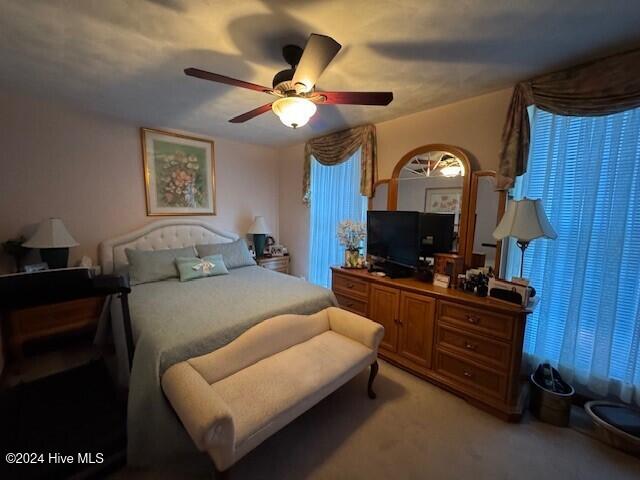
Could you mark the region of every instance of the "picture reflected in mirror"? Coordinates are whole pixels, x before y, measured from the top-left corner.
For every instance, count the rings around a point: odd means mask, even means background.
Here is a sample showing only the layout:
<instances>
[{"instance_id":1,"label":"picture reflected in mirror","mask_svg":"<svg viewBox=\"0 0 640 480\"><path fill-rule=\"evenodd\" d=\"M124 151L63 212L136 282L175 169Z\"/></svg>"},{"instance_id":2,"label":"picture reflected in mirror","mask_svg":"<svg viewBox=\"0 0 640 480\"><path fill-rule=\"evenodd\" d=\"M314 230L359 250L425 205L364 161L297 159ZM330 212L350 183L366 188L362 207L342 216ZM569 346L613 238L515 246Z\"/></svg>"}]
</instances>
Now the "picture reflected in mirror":
<instances>
[{"instance_id":1,"label":"picture reflected in mirror","mask_svg":"<svg viewBox=\"0 0 640 480\"><path fill-rule=\"evenodd\" d=\"M429 151L415 156L403 166L398 177L398 192L397 209L424 212L422 213L452 215L454 218L454 232L458 234L462 208L463 194L463 180L466 173L465 165L459 158L446 151Z\"/></svg>"}]
</instances>

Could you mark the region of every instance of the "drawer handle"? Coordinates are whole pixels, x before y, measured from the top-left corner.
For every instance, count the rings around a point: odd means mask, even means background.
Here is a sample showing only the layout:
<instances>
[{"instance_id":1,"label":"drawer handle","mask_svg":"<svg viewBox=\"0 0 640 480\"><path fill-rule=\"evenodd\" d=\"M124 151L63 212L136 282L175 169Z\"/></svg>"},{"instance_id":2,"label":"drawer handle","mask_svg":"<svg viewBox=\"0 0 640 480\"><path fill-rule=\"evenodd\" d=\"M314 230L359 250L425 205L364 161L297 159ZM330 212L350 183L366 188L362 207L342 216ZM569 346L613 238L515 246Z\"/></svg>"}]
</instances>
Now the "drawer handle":
<instances>
[{"instance_id":1,"label":"drawer handle","mask_svg":"<svg viewBox=\"0 0 640 480\"><path fill-rule=\"evenodd\" d=\"M467 342L465 342L464 347L468 350L474 351L477 349L477 345Z\"/></svg>"},{"instance_id":2,"label":"drawer handle","mask_svg":"<svg viewBox=\"0 0 640 480\"><path fill-rule=\"evenodd\" d=\"M355 285L352 283L348 283L347 286L347 288L352 289L353 289Z\"/></svg>"},{"instance_id":3,"label":"drawer handle","mask_svg":"<svg viewBox=\"0 0 640 480\"><path fill-rule=\"evenodd\" d=\"M463 370L463 375L468 378L473 378L474 374L473 373L466 370L464 372Z\"/></svg>"},{"instance_id":4,"label":"drawer handle","mask_svg":"<svg viewBox=\"0 0 640 480\"><path fill-rule=\"evenodd\" d=\"M348 302L346 306L349 307L353 307L354 305L354 303L352 302Z\"/></svg>"},{"instance_id":5,"label":"drawer handle","mask_svg":"<svg viewBox=\"0 0 640 480\"><path fill-rule=\"evenodd\" d=\"M399 319L395 319L393 320L394 322L395 323L399 325L401 325L404 323Z\"/></svg>"},{"instance_id":6,"label":"drawer handle","mask_svg":"<svg viewBox=\"0 0 640 480\"><path fill-rule=\"evenodd\" d=\"M480 319L479 318L472 315L467 315L467 319L469 323L476 325L480 323Z\"/></svg>"}]
</instances>

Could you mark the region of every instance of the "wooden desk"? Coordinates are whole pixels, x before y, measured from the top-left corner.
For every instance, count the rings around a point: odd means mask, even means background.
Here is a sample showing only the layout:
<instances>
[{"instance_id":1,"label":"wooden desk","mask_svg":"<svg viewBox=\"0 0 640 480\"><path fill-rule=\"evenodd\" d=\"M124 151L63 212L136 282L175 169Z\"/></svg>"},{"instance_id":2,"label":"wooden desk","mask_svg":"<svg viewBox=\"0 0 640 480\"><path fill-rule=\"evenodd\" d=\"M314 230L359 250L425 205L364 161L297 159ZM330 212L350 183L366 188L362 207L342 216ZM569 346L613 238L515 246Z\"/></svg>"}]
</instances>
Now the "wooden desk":
<instances>
[{"instance_id":1,"label":"wooden desk","mask_svg":"<svg viewBox=\"0 0 640 480\"><path fill-rule=\"evenodd\" d=\"M8 347L8 352L13 360L19 360L23 358L23 345L29 341L42 339L59 334L82 331L91 328L95 328L104 303L105 297L93 297L32 307L14 309L6 313L5 324L6 343Z\"/></svg>"},{"instance_id":2,"label":"wooden desk","mask_svg":"<svg viewBox=\"0 0 640 480\"><path fill-rule=\"evenodd\" d=\"M3 325L11 323L5 330L11 330L10 337L17 335L10 346L20 356L23 341L41 336L78 328L97 318L104 298L110 295L117 296L120 300L127 351L130 369L132 363L134 347L128 305L128 295L131 290L129 284L128 277L119 275L93 275L91 270L83 268L70 268L31 273L0 276L0 313ZM6 319L15 315L10 323Z\"/></svg>"},{"instance_id":3,"label":"wooden desk","mask_svg":"<svg viewBox=\"0 0 640 480\"><path fill-rule=\"evenodd\" d=\"M393 279L375 276L364 270L350 270L334 267L332 271L332 288L341 307L372 319L385 327L385 335L380 347L380 357L420 377L435 383L461 396L471 403L505 420L518 421L524 410L525 391L520 371L526 317L532 309L477 296L451 288L443 288L412 278Z\"/></svg>"}]
</instances>

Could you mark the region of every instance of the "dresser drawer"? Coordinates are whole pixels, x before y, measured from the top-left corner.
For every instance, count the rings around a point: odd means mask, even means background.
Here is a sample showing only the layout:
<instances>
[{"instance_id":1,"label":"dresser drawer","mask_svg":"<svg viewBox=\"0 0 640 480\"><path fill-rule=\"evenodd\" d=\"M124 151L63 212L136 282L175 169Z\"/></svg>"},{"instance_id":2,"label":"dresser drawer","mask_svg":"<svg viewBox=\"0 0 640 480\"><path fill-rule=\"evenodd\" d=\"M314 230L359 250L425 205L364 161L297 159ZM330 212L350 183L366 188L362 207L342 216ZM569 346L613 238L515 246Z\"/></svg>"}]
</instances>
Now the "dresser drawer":
<instances>
[{"instance_id":1,"label":"dresser drawer","mask_svg":"<svg viewBox=\"0 0 640 480\"><path fill-rule=\"evenodd\" d=\"M506 371L508 370L510 358L510 344L482 337L443 324L439 324L437 331L437 344L453 350L474 360L483 362L495 368Z\"/></svg>"},{"instance_id":2,"label":"dresser drawer","mask_svg":"<svg viewBox=\"0 0 640 480\"><path fill-rule=\"evenodd\" d=\"M368 314L368 302L363 300L349 297L340 294L338 293L334 293L337 299L340 307L342 308L366 317Z\"/></svg>"},{"instance_id":3,"label":"dresser drawer","mask_svg":"<svg viewBox=\"0 0 640 480\"><path fill-rule=\"evenodd\" d=\"M265 257L258 259L258 264L264 268L276 271L283 273L289 273L289 262L290 260L288 256L283 256L281 257Z\"/></svg>"},{"instance_id":4,"label":"dresser drawer","mask_svg":"<svg viewBox=\"0 0 640 480\"><path fill-rule=\"evenodd\" d=\"M355 279L350 276L334 273L332 279L332 287L335 292L341 292L346 295L351 296L353 295L368 299L369 290L369 286L368 282L359 279Z\"/></svg>"},{"instance_id":5,"label":"dresser drawer","mask_svg":"<svg viewBox=\"0 0 640 480\"><path fill-rule=\"evenodd\" d=\"M472 332L481 333L490 335L507 340L511 339L513 335L514 318L510 316L497 313L484 311L445 301L441 301L440 306L439 320L459 327Z\"/></svg>"},{"instance_id":6,"label":"dresser drawer","mask_svg":"<svg viewBox=\"0 0 640 480\"><path fill-rule=\"evenodd\" d=\"M478 365L438 348L436 356L436 372L455 381L474 388L489 395L502 399L506 397L507 379L505 375L484 367Z\"/></svg>"}]
</instances>

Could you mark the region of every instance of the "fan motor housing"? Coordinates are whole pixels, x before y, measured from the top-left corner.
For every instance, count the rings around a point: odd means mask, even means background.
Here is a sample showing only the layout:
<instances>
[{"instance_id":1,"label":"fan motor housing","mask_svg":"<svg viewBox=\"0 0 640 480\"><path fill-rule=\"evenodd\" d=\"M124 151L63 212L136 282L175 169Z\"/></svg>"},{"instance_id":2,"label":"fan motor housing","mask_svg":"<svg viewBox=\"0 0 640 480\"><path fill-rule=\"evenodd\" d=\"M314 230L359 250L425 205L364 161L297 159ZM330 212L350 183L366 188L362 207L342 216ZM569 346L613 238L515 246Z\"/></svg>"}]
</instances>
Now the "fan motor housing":
<instances>
[{"instance_id":1,"label":"fan motor housing","mask_svg":"<svg viewBox=\"0 0 640 480\"><path fill-rule=\"evenodd\" d=\"M283 85L285 83L291 84L291 79L292 81L295 71L294 67L290 69L286 69L279 72L274 76L272 84L274 89L279 90L284 93L286 91L290 88L281 88L286 86Z\"/></svg>"},{"instance_id":2,"label":"fan motor housing","mask_svg":"<svg viewBox=\"0 0 640 480\"><path fill-rule=\"evenodd\" d=\"M297 66L302 56L304 49L297 45L290 44L286 45L282 49L282 53L283 57L287 63L293 68Z\"/></svg>"}]
</instances>

